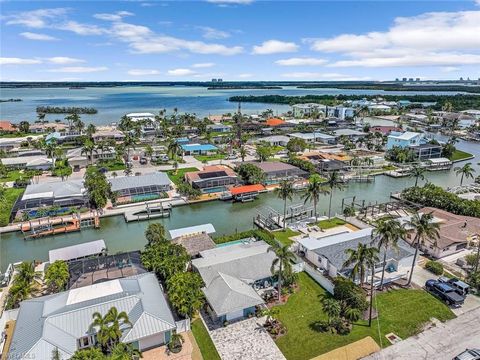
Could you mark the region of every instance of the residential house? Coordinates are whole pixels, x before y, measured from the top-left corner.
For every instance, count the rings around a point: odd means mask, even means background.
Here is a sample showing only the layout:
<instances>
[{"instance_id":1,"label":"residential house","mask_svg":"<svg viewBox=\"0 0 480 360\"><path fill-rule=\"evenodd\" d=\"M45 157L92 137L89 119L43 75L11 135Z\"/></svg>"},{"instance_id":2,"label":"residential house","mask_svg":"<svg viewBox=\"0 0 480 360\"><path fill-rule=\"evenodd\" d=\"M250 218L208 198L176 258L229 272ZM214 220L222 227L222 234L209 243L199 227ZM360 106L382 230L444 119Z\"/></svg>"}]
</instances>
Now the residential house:
<instances>
[{"instance_id":1,"label":"residential house","mask_svg":"<svg viewBox=\"0 0 480 360\"><path fill-rule=\"evenodd\" d=\"M475 117L478 120L480 120L480 110L474 109L470 109L462 111L462 113Z\"/></svg>"},{"instance_id":2,"label":"residential house","mask_svg":"<svg viewBox=\"0 0 480 360\"><path fill-rule=\"evenodd\" d=\"M355 117L355 109L350 107L338 106L334 107L328 107L327 110L327 116L332 117L334 117L342 120L351 119Z\"/></svg>"},{"instance_id":3,"label":"residential house","mask_svg":"<svg viewBox=\"0 0 480 360\"><path fill-rule=\"evenodd\" d=\"M32 133L44 133L57 132L61 132L66 131L68 127L66 124L53 122L54 123L35 123L30 125L28 130Z\"/></svg>"},{"instance_id":4,"label":"residential house","mask_svg":"<svg viewBox=\"0 0 480 360\"><path fill-rule=\"evenodd\" d=\"M212 224L204 224L178 229L170 230L170 234L173 243L181 245L185 248L188 254L193 258L199 257L201 252L215 248L216 244L210 236L210 234L214 233L215 229Z\"/></svg>"},{"instance_id":5,"label":"residential house","mask_svg":"<svg viewBox=\"0 0 480 360\"><path fill-rule=\"evenodd\" d=\"M8 168L11 169L17 169L40 170L46 170L50 169L53 165L53 161L45 155L37 155L33 156L20 156L8 158L1 158L0 162Z\"/></svg>"},{"instance_id":6,"label":"residential house","mask_svg":"<svg viewBox=\"0 0 480 360\"><path fill-rule=\"evenodd\" d=\"M326 110L327 107L325 105L314 103L306 103L304 104L296 104L292 106L292 111L295 118L299 118L310 117L314 114L322 114L322 117L325 116Z\"/></svg>"},{"instance_id":7,"label":"residential house","mask_svg":"<svg viewBox=\"0 0 480 360\"><path fill-rule=\"evenodd\" d=\"M290 139L288 136L282 135L274 135L265 137L258 139L257 142L265 142L271 145L272 146L283 146L285 147Z\"/></svg>"},{"instance_id":8,"label":"residential house","mask_svg":"<svg viewBox=\"0 0 480 360\"><path fill-rule=\"evenodd\" d=\"M156 129L154 125L155 117L155 115L151 113L130 113L125 115L132 120L134 122L141 122L141 132L143 136L148 136L155 135L156 133Z\"/></svg>"},{"instance_id":9,"label":"residential house","mask_svg":"<svg viewBox=\"0 0 480 360\"><path fill-rule=\"evenodd\" d=\"M127 176L111 178L109 180L113 192L117 193L118 197L117 202L123 202L121 203L143 201L163 197L165 192L171 190L171 181L165 173L161 172L154 172L137 176Z\"/></svg>"},{"instance_id":10,"label":"residential house","mask_svg":"<svg viewBox=\"0 0 480 360\"><path fill-rule=\"evenodd\" d=\"M143 351L163 345L169 342L172 333L176 328L176 324L156 276L152 273L146 273L141 275L113 280L84 287L24 301L20 305L9 353L11 358L20 359L51 359L53 351L58 351L61 358L70 358L78 350L92 347L96 345L96 328L91 328L93 313L98 312L103 316L113 307L127 315L132 325L122 324L120 341Z\"/></svg>"},{"instance_id":11,"label":"residential house","mask_svg":"<svg viewBox=\"0 0 480 360\"><path fill-rule=\"evenodd\" d=\"M401 130L401 129L395 126L373 126L372 128L371 126L369 131L372 133L378 132L382 134L383 135L387 136L391 134L391 132L400 132Z\"/></svg>"},{"instance_id":12,"label":"residential house","mask_svg":"<svg viewBox=\"0 0 480 360\"><path fill-rule=\"evenodd\" d=\"M266 125L270 127L276 127L281 126L287 123L283 120L278 118L270 118L266 120Z\"/></svg>"},{"instance_id":13,"label":"residential house","mask_svg":"<svg viewBox=\"0 0 480 360\"><path fill-rule=\"evenodd\" d=\"M208 311L212 318L221 323L245 317L255 313L256 306L264 304L263 300L254 289L255 284L272 284L271 266L276 256L273 251L269 251L270 245L262 241L255 241L246 238L244 242L223 246L200 252L200 258L192 260L192 266L201 276L205 284L203 289L208 305Z\"/></svg>"},{"instance_id":14,"label":"residential house","mask_svg":"<svg viewBox=\"0 0 480 360\"><path fill-rule=\"evenodd\" d=\"M5 121L3 120L1 121L0 122L0 133L9 133L16 132L17 130L15 126L9 121Z\"/></svg>"},{"instance_id":15,"label":"residential house","mask_svg":"<svg viewBox=\"0 0 480 360\"><path fill-rule=\"evenodd\" d=\"M419 146L421 143L423 138L423 134L414 132L400 132L392 131L388 136L387 140L386 149L389 150L395 147L405 148L415 146Z\"/></svg>"},{"instance_id":16,"label":"residential house","mask_svg":"<svg viewBox=\"0 0 480 360\"><path fill-rule=\"evenodd\" d=\"M288 136L301 139L310 144L318 142L326 144L335 144L336 140L335 136L330 135L319 132L302 133L296 132L297 133L292 133L288 135Z\"/></svg>"},{"instance_id":17,"label":"residential house","mask_svg":"<svg viewBox=\"0 0 480 360\"><path fill-rule=\"evenodd\" d=\"M239 183L240 181L236 173L230 168L226 166L216 165L206 166L201 171L184 173L185 181L189 183L193 187L200 190L204 193L209 193L222 191L226 190L226 187L233 186Z\"/></svg>"},{"instance_id":18,"label":"residential house","mask_svg":"<svg viewBox=\"0 0 480 360\"><path fill-rule=\"evenodd\" d=\"M224 124L218 123L217 124L213 124L207 125L207 131L215 132L220 133L227 133L232 131L232 126Z\"/></svg>"},{"instance_id":19,"label":"residential house","mask_svg":"<svg viewBox=\"0 0 480 360\"><path fill-rule=\"evenodd\" d=\"M52 141L54 140L59 144L66 142L74 141L78 139L85 134L81 133L83 132L75 131L70 131L60 132L56 131L47 135L45 139L47 143Z\"/></svg>"},{"instance_id":20,"label":"residential house","mask_svg":"<svg viewBox=\"0 0 480 360\"><path fill-rule=\"evenodd\" d=\"M181 144L181 147L184 155L210 155L215 153L219 150L216 146L209 144L202 144L195 143L191 144Z\"/></svg>"},{"instance_id":21,"label":"residential house","mask_svg":"<svg viewBox=\"0 0 480 360\"><path fill-rule=\"evenodd\" d=\"M302 178L306 179L309 175L309 173L294 166L286 163L281 162L269 161L262 162L248 162L262 170L265 175L265 184L267 185L278 184L282 180L288 180Z\"/></svg>"},{"instance_id":22,"label":"residential house","mask_svg":"<svg viewBox=\"0 0 480 360\"><path fill-rule=\"evenodd\" d=\"M76 148L68 150L66 154L66 158L68 159L70 165L76 170L85 167L93 162L95 164L100 161L115 160L117 155L115 150L112 146L104 149L99 149L95 151L91 154L82 152L82 148Z\"/></svg>"},{"instance_id":23,"label":"residential house","mask_svg":"<svg viewBox=\"0 0 480 360\"><path fill-rule=\"evenodd\" d=\"M113 140L118 142L123 140L125 136L121 131L114 129L97 129L95 133L91 135L95 142L103 141L108 140Z\"/></svg>"},{"instance_id":24,"label":"residential house","mask_svg":"<svg viewBox=\"0 0 480 360\"><path fill-rule=\"evenodd\" d=\"M345 137L354 142L359 139L363 138L367 135L365 132L353 129L350 129L346 128L344 129L340 129L333 131L337 141L339 137Z\"/></svg>"}]
</instances>

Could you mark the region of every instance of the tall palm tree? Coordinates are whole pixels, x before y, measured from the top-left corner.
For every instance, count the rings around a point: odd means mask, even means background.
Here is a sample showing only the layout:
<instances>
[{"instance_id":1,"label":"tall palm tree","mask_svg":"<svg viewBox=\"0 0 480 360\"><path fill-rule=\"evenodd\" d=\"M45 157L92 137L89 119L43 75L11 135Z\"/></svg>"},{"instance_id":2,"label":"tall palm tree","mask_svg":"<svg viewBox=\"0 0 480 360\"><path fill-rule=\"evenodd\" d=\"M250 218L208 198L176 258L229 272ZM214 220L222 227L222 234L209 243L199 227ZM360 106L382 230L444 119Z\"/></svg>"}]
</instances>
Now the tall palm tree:
<instances>
[{"instance_id":1,"label":"tall palm tree","mask_svg":"<svg viewBox=\"0 0 480 360\"><path fill-rule=\"evenodd\" d=\"M313 201L314 204L314 208L315 222L319 221L318 220L317 209L317 205L321 194L322 195L327 195L329 192L328 188L322 185L322 180L318 174L313 174L315 175L310 176L307 188L305 194L301 195L304 200L304 204L308 201Z\"/></svg>"},{"instance_id":2,"label":"tall palm tree","mask_svg":"<svg viewBox=\"0 0 480 360\"><path fill-rule=\"evenodd\" d=\"M112 348L111 353L109 359L114 360L127 360L138 359L143 358L143 356L139 349L134 348L132 344L118 343Z\"/></svg>"},{"instance_id":3,"label":"tall palm tree","mask_svg":"<svg viewBox=\"0 0 480 360\"><path fill-rule=\"evenodd\" d=\"M283 180L279 183L279 187L274 190L274 191L278 198L281 198L284 202L284 207L283 216L284 214L283 223L283 231L287 230L286 229L286 212L287 200L288 200L292 201L292 197L294 193L293 185L292 181L288 180Z\"/></svg>"},{"instance_id":4,"label":"tall palm tree","mask_svg":"<svg viewBox=\"0 0 480 360\"><path fill-rule=\"evenodd\" d=\"M380 289L383 289L384 278L386 266L386 258L389 248L393 247L394 249L398 249L398 240L405 240L406 235L406 231L401 224L397 220L391 219L380 219L376 221L375 226L376 226L373 232L373 239L372 243L378 247L379 251L382 250L384 251L383 257L382 272L380 285Z\"/></svg>"},{"instance_id":5,"label":"tall palm tree","mask_svg":"<svg viewBox=\"0 0 480 360\"><path fill-rule=\"evenodd\" d=\"M475 169L472 168L472 163L470 162L468 163L467 163L461 167L457 167L454 169L456 173L457 177L458 175L462 175L461 176L460 186L464 185L463 184L464 177L468 179L468 178L472 178L474 177Z\"/></svg>"},{"instance_id":6,"label":"tall palm tree","mask_svg":"<svg viewBox=\"0 0 480 360\"><path fill-rule=\"evenodd\" d=\"M177 162L177 158L178 154L181 150L181 147L179 143L174 139L170 139L167 146L167 152L172 158L174 162Z\"/></svg>"},{"instance_id":7,"label":"tall palm tree","mask_svg":"<svg viewBox=\"0 0 480 360\"><path fill-rule=\"evenodd\" d=\"M338 171L331 171L329 175L326 182L326 186L330 188L329 208L328 213L328 218L332 217L331 216L331 206L333 193L335 189L342 190L344 186L343 186L341 178Z\"/></svg>"},{"instance_id":8,"label":"tall palm tree","mask_svg":"<svg viewBox=\"0 0 480 360\"><path fill-rule=\"evenodd\" d=\"M130 160L130 150L135 148L138 138L134 135L130 133L125 133L125 136L123 140L123 145L124 147L127 151L127 162L131 161Z\"/></svg>"},{"instance_id":9,"label":"tall palm tree","mask_svg":"<svg viewBox=\"0 0 480 360\"><path fill-rule=\"evenodd\" d=\"M418 185L418 179L425 180L425 174L424 176L425 170L425 169L417 165L415 165L410 169L409 174L409 176L415 178L415 185L413 186L417 187Z\"/></svg>"},{"instance_id":10,"label":"tall palm tree","mask_svg":"<svg viewBox=\"0 0 480 360\"><path fill-rule=\"evenodd\" d=\"M241 146L239 150L240 157L241 157L243 163L245 160L245 158L247 154L246 148L243 146Z\"/></svg>"},{"instance_id":11,"label":"tall palm tree","mask_svg":"<svg viewBox=\"0 0 480 360\"><path fill-rule=\"evenodd\" d=\"M86 135L91 138L92 136L96 131L96 129L95 125L90 123L87 127L86 130Z\"/></svg>"},{"instance_id":12,"label":"tall palm tree","mask_svg":"<svg viewBox=\"0 0 480 360\"><path fill-rule=\"evenodd\" d=\"M411 228L415 232L415 236L412 245L415 249L415 252L407 285L411 284L414 269L420 245L425 243L426 240L433 240L435 244L439 236L439 224L433 221L433 216L432 212L428 213L422 214L415 213L411 218L406 224L406 228Z\"/></svg>"},{"instance_id":13,"label":"tall palm tree","mask_svg":"<svg viewBox=\"0 0 480 360\"><path fill-rule=\"evenodd\" d=\"M351 272L351 277L353 281L358 277L360 281L360 286L363 286L365 279L366 271L369 267L370 263L378 261L378 249L374 247L370 247L366 244L359 243L356 249L346 249L345 252L348 256L347 260L343 264L344 267L349 267L353 265Z\"/></svg>"},{"instance_id":14,"label":"tall palm tree","mask_svg":"<svg viewBox=\"0 0 480 360\"><path fill-rule=\"evenodd\" d=\"M90 164L93 165L94 161L93 154L94 152L97 153L97 149L94 142L89 138L86 138L83 145L81 152L82 156L84 154L88 155L90 159Z\"/></svg>"},{"instance_id":15,"label":"tall palm tree","mask_svg":"<svg viewBox=\"0 0 480 360\"><path fill-rule=\"evenodd\" d=\"M339 318L340 315L342 310L341 307L340 302L331 297L324 296L321 300L323 312L327 315L329 324L331 324L334 320Z\"/></svg>"},{"instance_id":16,"label":"tall palm tree","mask_svg":"<svg viewBox=\"0 0 480 360\"><path fill-rule=\"evenodd\" d=\"M96 333L97 340L104 350L113 348L119 341L122 335L122 327L132 325L126 312L118 312L117 307L111 307L104 317L100 312L96 312L92 315L93 321L90 327L90 331L95 331Z\"/></svg>"},{"instance_id":17,"label":"tall palm tree","mask_svg":"<svg viewBox=\"0 0 480 360\"><path fill-rule=\"evenodd\" d=\"M30 283L34 281L37 281L41 279L41 274L40 272L36 272L34 268L34 264L35 263L26 261L21 263L17 269L17 273L14 277L19 281L21 281L26 283Z\"/></svg>"},{"instance_id":18,"label":"tall palm tree","mask_svg":"<svg viewBox=\"0 0 480 360\"><path fill-rule=\"evenodd\" d=\"M284 270L291 269L291 261L295 261L295 256L290 250L288 245L281 246L280 244L276 243L273 247L269 247L268 251L273 251L276 256L272 263L271 268L271 272L273 276L276 272L278 275L278 301L281 302L282 278L282 274ZM278 272L275 271L278 267Z\"/></svg>"}]
</instances>

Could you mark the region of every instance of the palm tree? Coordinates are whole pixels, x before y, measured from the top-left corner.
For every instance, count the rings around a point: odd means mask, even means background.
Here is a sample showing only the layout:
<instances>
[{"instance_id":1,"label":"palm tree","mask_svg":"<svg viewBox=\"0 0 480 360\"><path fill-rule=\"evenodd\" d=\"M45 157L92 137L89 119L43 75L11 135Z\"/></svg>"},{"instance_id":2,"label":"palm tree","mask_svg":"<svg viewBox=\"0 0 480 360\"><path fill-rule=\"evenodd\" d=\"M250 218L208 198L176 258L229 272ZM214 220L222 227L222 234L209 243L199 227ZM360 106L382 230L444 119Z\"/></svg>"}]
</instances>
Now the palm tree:
<instances>
[{"instance_id":1,"label":"palm tree","mask_svg":"<svg viewBox=\"0 0 480 360\"><path fill-rule=\"evenodd\" d=\"M154 151L151 145L147 145L145 148L144 152L147 157L149 157L150 161L152 158L152 154L153 156Z\"/></svg>"},{"instance_id":2,"label":"palm tree","mask_svg":"<svg viewBox=\"0 0 480 360\"><path fill-rule=\"evenodd\" d=\"M96 132L96 128L94 124L89 124L86 129L86 132L87 136L91 138L94 133Z\"/></svg>"},{"instance_id":3,"label":"palm tree","mask_svg":"<svg viewBox=\"0 0 480 360\"><path fill-rule=\"evenodd\" d=\"M86 138L83 145L81 152L82 156L84 154L88 155L90 159L90 163L92 166L94 162L93 155L94 152L97 153L97 150L95 144L90 138Z\"/></svg>"},{"instance_id":4,"label":"palm tree","mask_svg":"<svg viewBox=\"0 0 480 360\"><path fill-rule=\"evenodd\" d=\"M340 316L341 312L341 306L339 302L333 298L325 296L321 299L322 305L322 309L323 311L327 316L330 324L332 320L336 319Z\"/></svg>"},{"instance_id":5,"label":"palm tree","mask_svg":"<svg viewBox=\"0 0 480 360\"><path fill-rule=\"evenodd\" d=\"M240 157L241 157L243 163L245 160L245 158L247 154L246 148L243 146L241 146L239 150Z\"/></svg>"},{"instance_id":6,"label":"palm tree","mask_svg":"<svg viewBox=\"0 0 480 360\"><path fill-rule=\"evenodd\" d=\"M118 343L112 348L111 353L109 359L116 360L129 360L143 358L143 356L139 349L134 348L132 344Z\"/></svg>"},{"instance_id":7,"label":"palm tree","mask_svg":"<svg viewBox=\"0 0 480 360\"><path fill-rule=\"evenodd\" d=\"M119 313L116 307L111 307L105 316L102 316L100 312L96 312L92 315L93 321L90 327L90 331L95 331L97 340L104 350L110 349L118 343L122 335L121 327L126 325L131 326L127 313L123 311Z\"/></svg>"},{"instance_id":8,"label":"palm tree","mask_svg":"<svg viewBox=\"0 0 480 360\"><path fill-rule=\"evenodd\" d=\"M425 169L417 165L414 165L410 170L408 175L415 178L415 185L413 186L417 187L418 185L418 179L425 180L425 175L424 177Z\"/></svg>"},{"instance_id":9,"label":"palm tree","mask_svg":"<svg viewBox=\"0 0 480 360\"><path fill-rule=\"evenodd\" d=\"M411 218L406 224L406 228L411 228L414 233L415 231L415 236L412 244L415 249L414 259L413 260L408 282L407 283L409 286L412 280L413 273L420 245L425 243L425 241L429 239L434 241L434 244L439 237L439 224L433 221L433 216L432 212L429 213L421 214L415 213Z\"/></svg>"},{"instance_id":10,"label":"palm tree","mask_svg":"<svg viewBox=\"0 0 480 360\"><path fill-rule=\"evenodd\" d=\"M281 302L282 278L282 272L288 268L291 268L291 261L295 261L295 256L290 250L288 245L281 246L280 244L276 243L273 247L269 247L268 251L273 251L277 257L273 261L271 267L271 272L273 276L276 272L276 268L278 267L278 301Z\"/></svg>"},{"instance_id":11,"label":"palm tree","mask_svg":"<svg viewBox=\"0 0 480 360\"><path fill-rule=\"evenodd\" d=\"M348 256L347 260L343 264L344 267L349 267L353 265L351 272L351 277L354 281L358 275L360 282L360 286L363 286L365 279L366 270L371 262L378 261L378 249L374 247L369 247L365 244L359 243L356 249L346 249L345 252Z\"/></svg>"},{"instance_id":12,"label":"palm tree","mask_svg":"<svg viewBox=\"0 0 480 360\"><path fill-rule=\"evenodd\" d=\"M463 184L464 177L468 179L468 178L472 178L474 177L475 169L472 168L472 163L470 162L468 163L467 163L461 167L457 167L454 169L456 173L457 176L461 174L461 178L460 185L461 187Z\"/></svg>"},{"instance_id":13,"label":"palm tree","mask_svg":"<svg viewBox=\"0 0 480 360\"><path fill-rule=\"evenodd\" d=\"M22 262L17 269L17 273L15 277L17 280L22 282L29 283L40 280L41 278L41 273L35 271L33 262L29 262L25 261L27 262Z\"/></svg>"},{"instance_id":14,"label":"palm tree","mask_svg":"<svg viewBox=\"0 0 480 360\"><path fill-rule=\"evenodd\" d=\"M172 139L170 139L168 143L167 149L167 153L171 156L174 162L177 162L177 158L178 154L181 150L181 146L180 145L176 140ZM175 172L176 174L176 169Z\"/></svg>"},{"instance_id":15,"label":"palm tree","mask_svg":"<svg viewBox=\"0 0 480 360\"><path fill-rule=\"evenodd\" d=\"M279 185L279 187L274 190L274 191L278 198L281 198L284 202L284 209L283 216L284 214L283 223L283 231L286 231L286 212L287 200L288 200L292 201L292 197L294 192L293 185L292 181L286 180L282 180Z\"/></svg>"},{"instance_id":16,"label":"palm tree","mask_svg":"<svg viewBox=\"0 0 480 360\"><path fill-rule=\"evenodd\" d=\"M326 184L330 189L329 209L328 214L328 218L332 217L331 216L331 210L332 196L335 189L342 190L343 188L342 180L341 179L338 171L331 171L327 179Z\"/></svg>"},{"instance_id":17,"label":"palm tree","mask_svg":"<svg viewBox=\"0 0 480 360\"><path fill-rule=\"evenodd\" d=\"M137 143L137 138L136 136L131 134L132 133L126 133L123 142L124 148L127 149L127 162L131 161L130 160L130 149L135 149L136 141Z\"/></svg>"},{"instance_id":18,"label":"palm tree","mask_svg":"<svg viewBox=\"0 0 480 360\"><path fill-rule=\"evenodd\" d=\"M308 201L313 201L314 205L314 209L315 221L316 223L318 220L317 209L317 205L321 194L322 195L327 195L329 192L328 188L322 185L322 180L318 174L313 174L315 175L310 176L308 186L305 194L301 195L304 200L304 204Z\"/></svg>"},{"instance_id":19,"label":"palm tree","mask_svg":"<svg viewBox=\"0 0 480 360\"><path fill-rule=\"evenodd\" d=\"M386 258L388 250L391 247L398 249L398 240L400 239L405 240L406 235L406 231L401 224L397 220L389 219L378 219L375 224L376 227L373 232L373 239L372 243L376 243L379 251L383 248L383 259L381 280L380 285L380 289L383 289L384 277L386 266Z\"/></svg>"}]
</instances>

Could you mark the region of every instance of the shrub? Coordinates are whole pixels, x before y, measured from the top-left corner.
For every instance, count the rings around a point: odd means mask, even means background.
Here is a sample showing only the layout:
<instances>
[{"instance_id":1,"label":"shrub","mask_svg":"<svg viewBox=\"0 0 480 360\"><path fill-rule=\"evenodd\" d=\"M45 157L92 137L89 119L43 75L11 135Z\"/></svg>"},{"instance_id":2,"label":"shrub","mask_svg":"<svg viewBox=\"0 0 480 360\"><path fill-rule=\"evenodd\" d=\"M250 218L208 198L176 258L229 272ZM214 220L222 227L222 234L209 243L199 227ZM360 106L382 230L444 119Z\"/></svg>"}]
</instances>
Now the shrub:
<instances>
[{"instance_id":1,"label":"shrub","mask_svg":"<svg viewBox=\"0 0 480 360\"><path fill-rule=\"evenodd\" d=\"M436 275L442 275L444 270L442 264L436 261L428 261L425 266L426 269Z\"/></svg>"},{"instance_id":2,"label":"shrub","mask_svg":"<svg viewBox=\"0 0 480 360\"><path fill-rule=\"evenodd\" d=\"M248 238L253 237L258 240L262 240L271 245L274 244L275 240L274 236L270 232L263 230L258 229L254 230L251 230L240 232L234 234L221 236L214 239L215 243L220 244Z\"/></svg>"}]
</instances>

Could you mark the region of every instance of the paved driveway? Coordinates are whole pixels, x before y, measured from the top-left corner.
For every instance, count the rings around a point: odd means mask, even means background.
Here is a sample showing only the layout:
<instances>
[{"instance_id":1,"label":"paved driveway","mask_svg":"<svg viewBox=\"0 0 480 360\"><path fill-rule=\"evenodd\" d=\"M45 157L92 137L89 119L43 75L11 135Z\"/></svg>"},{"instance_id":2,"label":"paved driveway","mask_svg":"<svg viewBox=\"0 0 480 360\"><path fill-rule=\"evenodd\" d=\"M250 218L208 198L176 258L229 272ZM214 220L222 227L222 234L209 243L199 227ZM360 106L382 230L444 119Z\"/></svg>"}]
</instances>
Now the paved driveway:
<instances>
[{"instance_id":1,"label":"paved driveway","mask_svg":"<svg viewBox=\"0 0 480 360\"><path fill-rule=\"evenodd\" d=\"M389 347L364 359L371 360L412 360L416 359L435 360L450 360L455 356L468 348L480 348L480 307L445 323L438 322L433 326L418 335L407 339Z\"/></svg>"},{"instance_id":2,"label":"paved driveway","mask_svg":"<svg viewBox=\"0 0 480 360\"><path fill-rule=\"evenodd\" d=\"M284 360L285 358L268 333L264 329L259 319L255 318L248 319L231 324L226 327L219 328L210 332L211 337L222 360Z\"/></svg>"}]
</instances>

